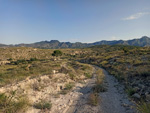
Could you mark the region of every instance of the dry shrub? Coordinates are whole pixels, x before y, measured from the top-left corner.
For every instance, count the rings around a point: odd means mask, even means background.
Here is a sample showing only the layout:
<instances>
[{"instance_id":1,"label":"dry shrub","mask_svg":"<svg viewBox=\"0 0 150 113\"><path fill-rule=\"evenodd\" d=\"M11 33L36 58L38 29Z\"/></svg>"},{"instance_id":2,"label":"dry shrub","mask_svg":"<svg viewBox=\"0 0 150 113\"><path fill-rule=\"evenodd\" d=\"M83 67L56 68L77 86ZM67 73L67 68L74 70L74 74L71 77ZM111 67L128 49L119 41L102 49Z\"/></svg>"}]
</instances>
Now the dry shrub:
<instances>
[{"instance_id":1,"label":"dry shrub","mask_svg":"<svg viewBox=\"0 0 150 113\"><path fill-rule=\"evenodd\" d=\"M95 106L99 105L98 104L98 93L94 93L94 92L90 94L89 97L89 104Z\"/></svg>"},{"instance_id":2,"label":"dry shrub","mask_svg":"<svg viewBox=\"0 0 150 113\"><path fill-rule=\"evenodd\" d=\"M0 94L0 113L20 113L25 112L30 104L29 99L24 95L20 96L16 96L16 92L14 91L13 90L10 94L6 94L4 93Z\"/></svg>"},{"instance_id":3,"label":"dry shrub","mask_svg":"<svg viewBox=\"0 0 150 113\"><path fill-rule=\"evenodd\" d=\"M142 101L138 104L137 105L137 110L141 113L150 113L150 103L147 103L143 101Z\"/></svg>"}]
</instances>

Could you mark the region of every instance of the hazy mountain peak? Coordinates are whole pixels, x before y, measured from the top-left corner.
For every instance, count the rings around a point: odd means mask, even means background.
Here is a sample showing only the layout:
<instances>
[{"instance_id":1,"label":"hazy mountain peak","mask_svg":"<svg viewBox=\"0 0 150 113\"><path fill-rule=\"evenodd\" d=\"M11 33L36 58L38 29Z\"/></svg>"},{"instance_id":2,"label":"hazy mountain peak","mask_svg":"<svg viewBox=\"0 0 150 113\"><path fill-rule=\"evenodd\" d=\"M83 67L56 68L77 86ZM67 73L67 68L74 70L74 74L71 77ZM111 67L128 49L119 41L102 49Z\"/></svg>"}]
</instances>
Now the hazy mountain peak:
<instances>
[{"instance_id":1,"label":"hazy mountain peak","mask_svg":"<svg viewBox=\"0 0 150 113\"><path fill-rule=\"evenodd\" d=\"M74 43L68 42L59 42L58 40L44 41L34 43L30 44L21 44L15 45L13 46L22 47L20 46L28 47L41 48L50 49L65 48L80 48L93 46L98 45L119 45L117 44L121 45L125 45L138 46L142 46L142 47L146 46L150 46L150 38L146 36L141 37L143 38L138 39L126 40L127 41L122 40L118 40L108 41L105 40L99 41L92 43L84 43L78 42ZM12 45L8 45L0 44L0 47L12 47Z\"/></svg>"},{"instance_id":2,"label":"hazy mountain peak","mask_svg":"<svg viewBox=\"0 0 150 113\"><path fill-rule=\"evenodd\" d=\"M150 37L144 36L140 39L150 39Z\"/></svg>"},{"instance_id":3,"label":"hazy mountain peak","mask_svg":"<svg viewBox=\"0 0 150 113\"><path fill-rule=\"evenodd\" d=\"M57 40L51 40L50 43L61 43Z\"/></svg>"}]
</instances>

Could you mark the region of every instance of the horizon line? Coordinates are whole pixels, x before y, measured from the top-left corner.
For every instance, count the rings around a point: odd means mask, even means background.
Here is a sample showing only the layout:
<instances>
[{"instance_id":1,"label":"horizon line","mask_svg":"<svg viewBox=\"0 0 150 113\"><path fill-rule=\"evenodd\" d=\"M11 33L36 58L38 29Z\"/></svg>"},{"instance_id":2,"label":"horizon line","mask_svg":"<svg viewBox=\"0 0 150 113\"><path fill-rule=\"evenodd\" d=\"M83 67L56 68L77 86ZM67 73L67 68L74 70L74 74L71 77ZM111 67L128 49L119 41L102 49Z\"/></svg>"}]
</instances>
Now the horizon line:
<instances>
[{"instance_id":1,"label":"horizon line","mask_svg":"<svg viewBox=\"0 0 150 113\"><path fill-rule=\"evenodd\" d=\"M87 44L94 43L102 41L118 41L122 40L123 41L127 41L136 39L140 39L144 37L146 37L150 38L149 36L143 36L140 38L135 38L124 40L125 39L112 40L103 40L91 42L78 42L64 41L60 41L56 39L48 40L50 41L46 40L45 41L43 40L37 42L25 43L11 44L0 43L0 44L7 45L13 45L26 44L34 44L35 43L48 41L48 42L52 41L56 40L54 41L59 41L61 43L65 42L74 43L82 43Z\"/></svg>"}]
</instances>

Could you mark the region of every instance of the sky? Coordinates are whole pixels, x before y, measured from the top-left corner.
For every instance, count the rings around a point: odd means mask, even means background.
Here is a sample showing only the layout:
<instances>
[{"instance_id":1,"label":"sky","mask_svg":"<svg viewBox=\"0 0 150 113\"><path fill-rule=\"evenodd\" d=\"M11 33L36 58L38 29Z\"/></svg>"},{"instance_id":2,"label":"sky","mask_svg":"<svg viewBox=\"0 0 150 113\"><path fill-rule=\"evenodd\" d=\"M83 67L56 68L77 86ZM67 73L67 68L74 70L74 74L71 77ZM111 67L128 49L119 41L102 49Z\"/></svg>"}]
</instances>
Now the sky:
<instances>
[{"instance_id":1,"label":"sky","mask_svg":"<svg viewBox=\"0 0 150 113\"><path fill-rule=\"evenodd\" d=\"M35 43L33 42L56 40L68 42L84 42L88 43L93 42L104 40L120 40L118 39L126 40L136 38L140 38L143 36L150 36L150 0L0 0L0 43L7 44L30 43Z\"/></svg>"}]
</instances>

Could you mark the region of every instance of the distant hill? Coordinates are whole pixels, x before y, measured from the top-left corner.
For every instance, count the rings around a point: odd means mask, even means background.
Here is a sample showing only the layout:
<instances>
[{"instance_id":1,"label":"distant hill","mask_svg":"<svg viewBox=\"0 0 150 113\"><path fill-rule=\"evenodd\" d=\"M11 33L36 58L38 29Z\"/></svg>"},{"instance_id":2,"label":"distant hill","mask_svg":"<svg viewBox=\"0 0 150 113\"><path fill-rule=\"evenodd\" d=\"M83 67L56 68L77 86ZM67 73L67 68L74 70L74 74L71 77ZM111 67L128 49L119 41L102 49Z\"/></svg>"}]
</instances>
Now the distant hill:
<instances>
[{"instance_id":1,"label":"distant hill","mask_svg":"<svg viewBox=\"0 0 150 113\"><path fill-rule=\"evenodd\" d=\"M142 38L138 39L127 40L127 41L122 40L118 40L108 41L104 40L92 43L84 43L78 42L74 43L66 42L59 42L58 40L44 41L34 43L30 44L23 44L13 45L15 47L32 47L36 48L51 49L66 48L80 48L89 47L97 45L118 45L116 44L123 45L139 46L143 47L146 46L150 46L150 37L144 36ZM12 48L12 45L9 45L0 44L0 47L9 47L11 46Z\"/></svg>"},{"instance_id":2,"label":"distant hill","mask_svg":"<svg viewBox=\"0 0 150 113\"><path fill-rule=\"evenodd\" d=\"M90 46L86 43L76 42L77 43L64 42L60 42L57 40L53 40L49 41L43 41L30 44L19 44L14 46L21 47L19 46L27 47L42 48L46 49L51 48L51 49L66 48L77 48L88 47Z\"/></svg>"},{"instance_id":3,"label":"distant hill","mask_svg":"<svg viewBox=\"0 0 150 113\"><path fill-rule=\"evenodd\" d=\"M121 40L107 41L105 40L93 43L93 45L115 45L119 44L124 45L139 46L143 47L146 46L150 46L150 37L144 36L142 38L138 39L126 40L128 41Z\"/></svg>"},{"instance_id":4,"label":"distant hill","mask_svg":"<svg viewBox=\"0 0 150 113\"><path fill-rule=\"evenodd\" d=\"M7 47L9 45L1 44L0 43L0 47Z\"/></svg>"}]
</instances>

